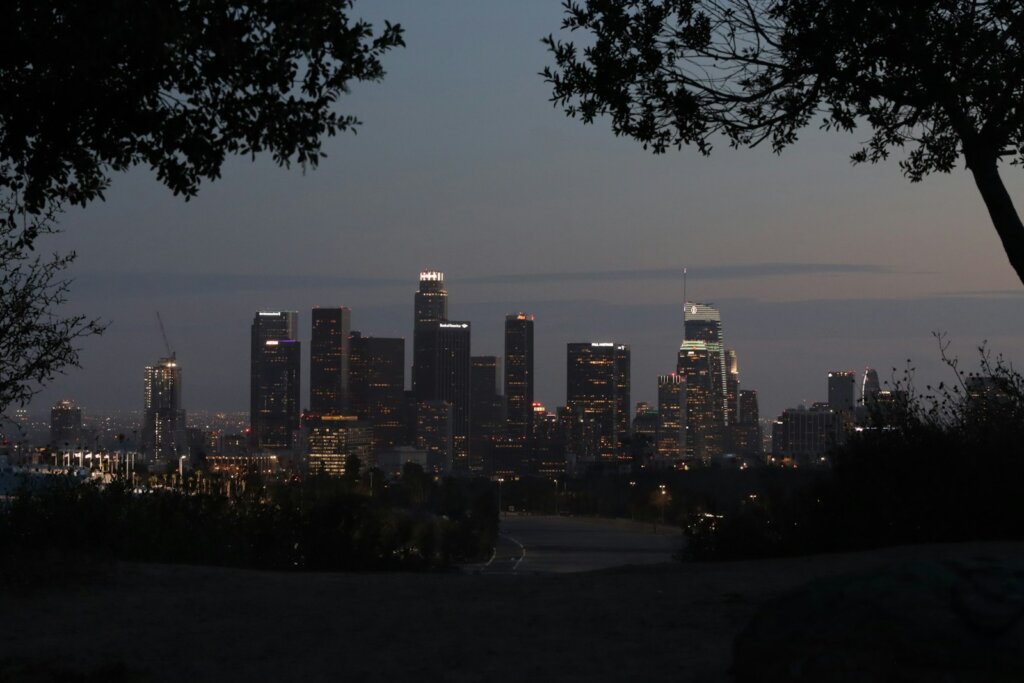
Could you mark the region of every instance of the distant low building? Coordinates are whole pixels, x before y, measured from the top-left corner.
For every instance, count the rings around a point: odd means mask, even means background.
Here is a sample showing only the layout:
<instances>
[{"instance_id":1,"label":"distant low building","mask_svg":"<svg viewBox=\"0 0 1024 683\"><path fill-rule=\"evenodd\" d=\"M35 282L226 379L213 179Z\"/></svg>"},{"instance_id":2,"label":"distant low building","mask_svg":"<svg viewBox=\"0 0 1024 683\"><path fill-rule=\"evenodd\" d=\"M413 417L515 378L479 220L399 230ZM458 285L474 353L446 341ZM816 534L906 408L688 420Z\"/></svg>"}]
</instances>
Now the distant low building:
<instances>
[{"instance_id":1,"label":"distant low building","mask_svg":"<svg viewBox=\"0 0 1024 683\"><path fill-rule=\"evenodd\" d=\"M61 400L51 408L50 419L50 441L53 446L58 449L75 446L81 437L83 429L82 416L82 410L71 400Z\"/></svg>"},{"instance_id":2,"label":"distant low building","mask_svg":"<svg viewBox=\"0 0 1024 683\"><path fill-rule=\"evenodd\" d=\"M208 455L204 460L204 467L208 472L229 475L239 476L247 474L257 474L270 475L276 473L279 467L278 455L269 453L257 454L241 454L237 453L230 455Z\"/></svg>"},{"instance_id":3,"label":"distant low building","mask_svg":"<svg viewBox=\"0 0 1024 683\"><path fill-rule=\"evenodd\" d=\"M798 408L785 410L773 425L772 444L772 454L777 459L790 459L798 464L805 465L820 464L830 450L845 443L849 421L846 411L837 411L829 407L828 403L815 403L809 409L803 406Z\"/></svg>"},{"instance_id":4,"label":"distant low building","mask_svg":"<svg viewBox=\"0 0 1024 683\"><path fill-rule=\"evenodd\" d=\"M331 416L312 417L308 422L307 452L309 473L313 475L322 473L334 476L343 476L346 472L346 465L351 456L357 457L363 467L371 467L375 464L372 459L372 427L367 423L359 420L354 416Z\"/></svg>"}]
</instances>

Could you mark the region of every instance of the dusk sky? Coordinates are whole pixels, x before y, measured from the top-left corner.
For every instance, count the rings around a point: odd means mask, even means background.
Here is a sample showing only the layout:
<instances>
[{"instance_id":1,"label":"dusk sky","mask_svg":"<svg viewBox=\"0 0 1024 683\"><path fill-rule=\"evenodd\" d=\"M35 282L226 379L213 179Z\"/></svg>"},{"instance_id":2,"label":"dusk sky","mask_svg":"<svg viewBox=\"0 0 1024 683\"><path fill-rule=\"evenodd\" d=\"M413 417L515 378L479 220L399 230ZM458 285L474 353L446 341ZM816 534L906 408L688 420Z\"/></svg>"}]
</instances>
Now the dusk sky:
<instances>
[{"instance_id":1,"label":"dusk sky","mask_svg":"<svg viewBox=\"0 0 1024 683\"><path fill-rule=\"evenodd\" d=\"M105 201L67 212L53 248L78 250L69 309L111 321L107 334L85 342L81 367L54 381L29 407L40 413L59 398L73 398L89 412L142 408L142 368L165 354L154 311L159 310L184 372L186 409L248 409L249 327L256 309L298 310L306 363L312 306L351 306L353 328L375 336L404 336L411 353L413 297L420 269L445 271L451 318L473 322L473 355L502 354L504 315L518 310L536 314L537 398L551 408L565 402L565 343L604 340L631 344L633 401L656 401L656 375L672 371L682 332L682 267L689 267L689 297L721 308L726 345L738 352L742 388L758 389L762 416L773 416L786 407L826 399L826 372L875 366L883 379L913 358L920 384L949 377L940 367L932 330L948 331L955 351L973 368L976 346L984 340L1011 359L1024 359L1024 294L966 170L912 184L901 176L895 161L875 166L848 163L862 136L809 131L779 157L767 150L730 150L723 142L709 159L688 148L655 157L631 140L614 138L606 121L586 127L552 106L539 70L552 62L539 39L561 25L559 0L505 2L363 0L356 12L377 23L387 18L405 26L407 48L385 56L386 77L380 84L358 84L338 108L365 121L359 131L325 141L326 158L316 170L279 169L267 158L230 160L221 179L202 188L199 198L186 203L158 183L148 168L115 177ZM1019 205L1024 203L1024 173L1008 167L1003 177ZM308 375L303 372L303 406L308 399Z\"/></svg>"}]
</instances>

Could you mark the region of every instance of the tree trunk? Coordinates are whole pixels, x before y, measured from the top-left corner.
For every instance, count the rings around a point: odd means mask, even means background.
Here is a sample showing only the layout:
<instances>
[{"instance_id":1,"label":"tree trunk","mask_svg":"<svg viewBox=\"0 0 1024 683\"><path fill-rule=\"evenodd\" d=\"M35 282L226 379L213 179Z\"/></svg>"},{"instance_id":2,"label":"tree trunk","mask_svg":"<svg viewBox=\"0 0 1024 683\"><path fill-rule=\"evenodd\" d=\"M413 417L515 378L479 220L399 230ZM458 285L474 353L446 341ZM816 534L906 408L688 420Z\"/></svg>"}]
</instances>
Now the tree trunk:
<instances>
[{"instance_id":1,"label":"tree trunk","mask_svg":"<svg viewBox=\"0 0 1024 683\"><path fill-rule=\"evenodd\" d=\"M1006 253L1022 284L1024 284L1024 226L1003 183L999 174L996 159L994 157L981 160L974 160L968 164Z\"/></svg>"}]
</instances>

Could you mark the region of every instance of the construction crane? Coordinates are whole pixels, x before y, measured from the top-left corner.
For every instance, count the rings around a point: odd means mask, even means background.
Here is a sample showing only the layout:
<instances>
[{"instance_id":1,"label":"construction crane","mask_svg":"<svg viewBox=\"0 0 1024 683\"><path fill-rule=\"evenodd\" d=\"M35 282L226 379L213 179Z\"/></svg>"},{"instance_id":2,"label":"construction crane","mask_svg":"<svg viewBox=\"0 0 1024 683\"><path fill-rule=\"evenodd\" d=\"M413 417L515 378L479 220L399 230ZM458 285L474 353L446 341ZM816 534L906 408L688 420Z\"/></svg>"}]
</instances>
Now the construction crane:
<instances>
[{"instance_id":1,"label":"construction crane","mask_svg":"<svg viewBox=\"0 0 1024 683\"><path fill-rule=\"evenodd\" d=\"M167 357L175 361L175 353L170 347L163 322L161 317L159 311L156 311L156 315L161 333L167 352Z\"/></svg>"}]
</instances>

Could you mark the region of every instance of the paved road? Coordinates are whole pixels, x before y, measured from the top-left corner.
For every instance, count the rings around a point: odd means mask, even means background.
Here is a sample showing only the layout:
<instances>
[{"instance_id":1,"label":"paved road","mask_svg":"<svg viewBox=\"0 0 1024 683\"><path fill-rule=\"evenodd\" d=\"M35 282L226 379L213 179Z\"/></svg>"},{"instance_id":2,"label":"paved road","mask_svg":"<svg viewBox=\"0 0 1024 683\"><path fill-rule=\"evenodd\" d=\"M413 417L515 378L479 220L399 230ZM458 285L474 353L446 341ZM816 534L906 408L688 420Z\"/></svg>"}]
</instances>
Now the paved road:
<instances>
[{"instance_id":1,"label":"paved road","mask_svg":"<svg viewBox=\"0 0 1024 683\"><path fill-rule=\"evenodd\" d=\"M660 527L656 530L650 525L637 524L626 521L552 516L522 516L510 515L501 519L501 536L490 562L480 569L485 573L572 573L628 565L661 563L671 561L672 555L680 546L682 540L680 532Z\"/></svg>"}]
</instances>

